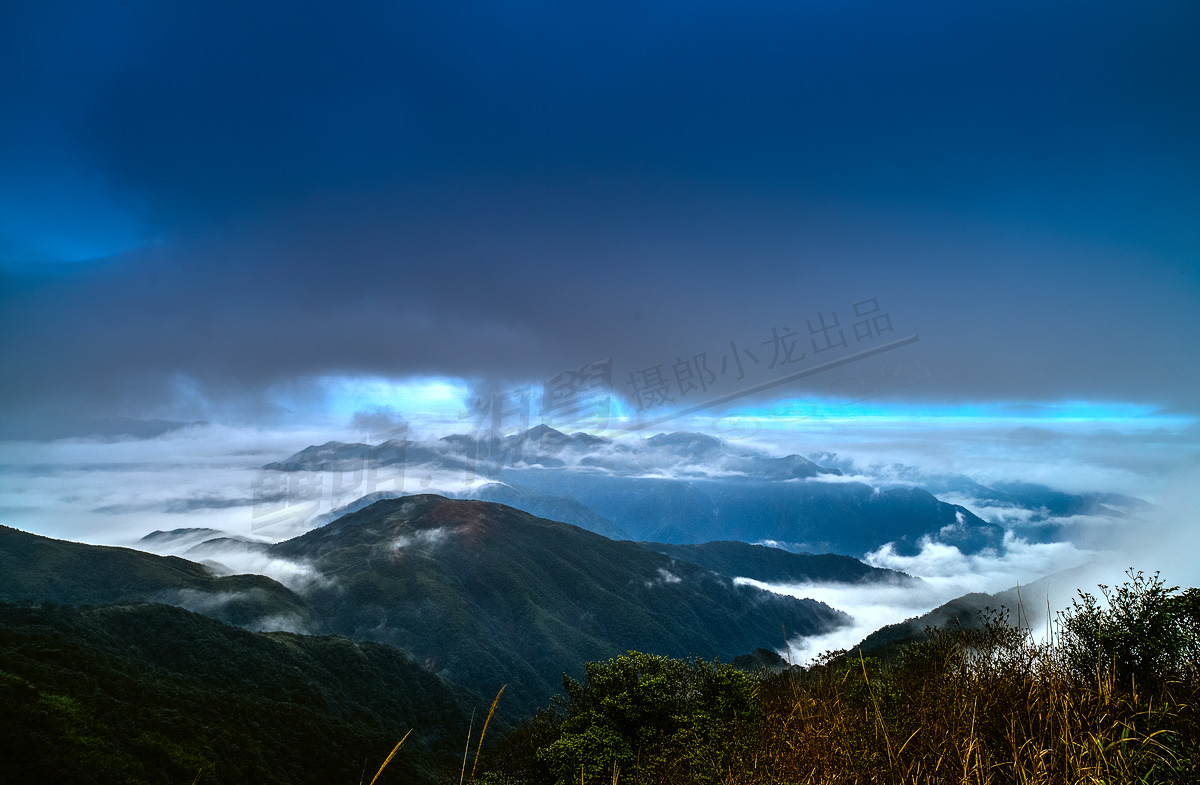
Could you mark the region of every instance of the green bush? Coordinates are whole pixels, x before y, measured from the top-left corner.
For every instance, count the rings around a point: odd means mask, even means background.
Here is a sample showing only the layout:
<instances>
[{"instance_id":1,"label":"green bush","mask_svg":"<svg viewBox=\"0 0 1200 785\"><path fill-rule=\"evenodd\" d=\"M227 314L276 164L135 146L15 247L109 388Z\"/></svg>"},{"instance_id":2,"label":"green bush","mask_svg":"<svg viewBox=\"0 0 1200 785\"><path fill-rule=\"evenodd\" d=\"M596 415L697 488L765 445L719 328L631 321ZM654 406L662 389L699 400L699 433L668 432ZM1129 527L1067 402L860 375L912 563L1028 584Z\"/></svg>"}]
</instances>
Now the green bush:
<instances>
[{"instance_id":1,"label":"green bush","mask_svg":"<svg viewBox=\"0 0 1200 785\"><path fill-rule=\"evenodd\" d=\"M1099 586L1105 602L1101 603L1091 593L1081 591L1071 607L1060 616L1060 643L1069 668L1078 678L1095 681L1109 678L1125 686L1158 687L1166 680L1180 678L1196 672L1200 642L1200 592L1193 588L1179 594L1178 587L1167 587L1156 572L1149 577L1130 569L1128 581L1111 591L1106 585Z\"/></svg>"},{"instance_id":2,"label":"green bush","mask_svg":"<svg viewBox=\"0 0 1200 785\"><path fill-rule=\"evenodd\" d=\"M731 667L698 659L692 662L633 652L605 662L588 664L583 682L564 677L565 698L545 744L536 754L556 782L609 781L619 775L623 781L674 781L704 783L716 781L750 743L759 717L754 678Z\"/></svg>"}]
</instances>

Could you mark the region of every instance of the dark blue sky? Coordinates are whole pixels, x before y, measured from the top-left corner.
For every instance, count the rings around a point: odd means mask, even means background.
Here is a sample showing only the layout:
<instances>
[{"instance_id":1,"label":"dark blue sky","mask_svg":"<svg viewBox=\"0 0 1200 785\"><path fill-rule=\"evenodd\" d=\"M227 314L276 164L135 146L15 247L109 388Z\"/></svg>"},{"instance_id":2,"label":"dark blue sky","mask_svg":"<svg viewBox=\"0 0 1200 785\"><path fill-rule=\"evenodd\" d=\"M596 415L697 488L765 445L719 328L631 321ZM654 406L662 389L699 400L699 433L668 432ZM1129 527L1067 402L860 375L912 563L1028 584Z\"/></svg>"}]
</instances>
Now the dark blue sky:
<instances>
[{"instance_id":1,"label":"dark blue sky","mask_svg":"<svg viewBox=\"0 0 1200 785\"><path fill-rule=\"evenodd\" d=\"M609 356L623 372L756 337L876 297L903 333L922 337L906 356L933 369L929 382L904 393L928 403L1118 400L1199 414L1200 298L1200 6L1193 2L962 2L611 3L584 10L557 3L458 4L130 2L7 2L0 11L0 360L7 370L0 401L8 417L189 415L192 410L253 417L269 408L264 391L328 375L441 376L515 383Z\"/></svg>"}]
</instances>

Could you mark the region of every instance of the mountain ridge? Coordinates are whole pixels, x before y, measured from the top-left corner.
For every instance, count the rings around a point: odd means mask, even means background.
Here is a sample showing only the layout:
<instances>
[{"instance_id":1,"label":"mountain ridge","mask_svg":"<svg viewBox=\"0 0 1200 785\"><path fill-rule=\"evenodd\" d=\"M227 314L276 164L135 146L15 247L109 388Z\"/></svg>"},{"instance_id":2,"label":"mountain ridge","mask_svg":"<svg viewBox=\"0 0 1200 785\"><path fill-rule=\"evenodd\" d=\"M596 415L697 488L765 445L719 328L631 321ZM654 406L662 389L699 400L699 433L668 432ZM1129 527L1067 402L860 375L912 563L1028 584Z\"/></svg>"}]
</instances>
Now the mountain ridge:
<instances>
[{"instance_id":1,"label":"mountain ridge","mask_svg":"<svg viewBox=\"0 0 1200 785\"><path fill-rule=\"evenodd\" d=\"M781 625L800 634L815 634L845 622L844 614L810 600L798 600L734 585L730 579L631 543L614 541L572 525L543 519L504 505L426 495L380 501L318 529L271 547L273 557L308 560L332 581L305 594L311 607L336 633L394 644L483 694L498 687L496 673L509 675L511 700L531 708L558 689L564 662L577 669L583 662L609 658L632 648L675 656L735 657L760 645L780 645ZM439 625L434 636L425 629L430 623Z\"/></svg>"},{"instance_id":2,"label":"mountain ridge","mask_svg":"<svg viewBox=\"0 0 1200 785\"><path fill-rule=\"evenodd\" d=\"M622 441L579 433L568 435L544 425L495 439L457 433L427 444L401 440L374 445L331 442L305 448L284 461L265 465L264 470L341 472L401 465L405 475L419 465L431 474L448 469L464 472L464 489L445 493L460 498L491 498L539 515L563 518L613 537L618 533L631 539L688 545L719 540L789 542L809 551L838 553L858 557L890 544L902 555L914 555L926 538L972 553L988 548L1004 551L1004 527L984 520L965 507L940 500L927 491L907 485L877 488L795 453L780 457L704 434L688 432L660 433L640 440ZM470 478L492 481L474 490Z\"/></svg>"},{"instance_id":3,"label":"mountain ridge","mask_svg":"<svg viewBox=\"0 0 1200 785\"><path fill-rule=\"evenodd\" d=\"M712 541L699 544L676 544L644 542L637 543L649 549L733 578L747 578L768 583L787 583L796 584L824 582L847 583L916 583L920 580L898 571L870 566L853 557L837 554L796 553L759 544L751 544L738 541Z\"/></svg>"},{"instance_id":4,"label":"mountain ridge","mask_svg":"<svg viewBox=\"0 0 1200 785\"><path fill-rule=\"evenodd\" d=\"M209 567L180 557L159 555L124 547L89 545L48 538L0 525L0 599L4 602L51 602L73 605L92 605L136 601L157 601L198 610L227 623L252 629L266 627L297 629L319 627L309 613L306 603L293 591L267 576L254 574L218 575Z\"/></svg>"}]
</instances>

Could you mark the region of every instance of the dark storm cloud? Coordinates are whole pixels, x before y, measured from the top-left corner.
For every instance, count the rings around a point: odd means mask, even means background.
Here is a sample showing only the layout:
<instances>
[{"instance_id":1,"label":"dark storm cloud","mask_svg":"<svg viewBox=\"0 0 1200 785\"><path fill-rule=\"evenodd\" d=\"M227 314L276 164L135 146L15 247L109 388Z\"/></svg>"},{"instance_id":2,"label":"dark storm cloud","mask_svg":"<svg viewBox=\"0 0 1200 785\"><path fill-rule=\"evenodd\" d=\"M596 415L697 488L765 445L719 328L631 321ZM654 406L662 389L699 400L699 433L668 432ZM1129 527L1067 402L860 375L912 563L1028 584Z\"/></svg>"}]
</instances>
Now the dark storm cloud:
<instances>
[{"instance_id":1,"label":"dark storm cloud","mask_svg":"<svg viewBox=\"0 0 1200 785\"><path fill-rule=\"evenodd\" d=\"M96 3L85 6L19 3L0 11L0 141L0 238L6 405L18 408L44 404L140 415L145 404L193 394L245 403L273 381L326 373L437 374L522 380L610 356L627 369L770 334L770 329L879 296L935 373L914 395L951 399L1125 398L1189 408L1200 376L1184 359L1197 339L1200 184L1200 56L1189 39L1200 13L1192 3L820 4L625 4L583 11L550 4L457 6ZM109 259L78 263L89 244Z\"/></svg>"}]
</instances>

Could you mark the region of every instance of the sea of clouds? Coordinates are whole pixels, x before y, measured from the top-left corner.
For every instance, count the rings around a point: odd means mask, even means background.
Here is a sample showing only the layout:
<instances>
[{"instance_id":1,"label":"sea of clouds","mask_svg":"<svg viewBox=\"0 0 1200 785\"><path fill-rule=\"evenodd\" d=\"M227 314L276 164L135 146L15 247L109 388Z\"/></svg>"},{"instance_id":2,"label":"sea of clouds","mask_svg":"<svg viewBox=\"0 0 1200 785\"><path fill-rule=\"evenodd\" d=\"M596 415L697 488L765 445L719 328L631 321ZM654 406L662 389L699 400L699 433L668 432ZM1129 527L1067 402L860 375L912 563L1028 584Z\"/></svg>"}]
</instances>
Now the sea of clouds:
<instances>
[{"instance_id":1,"label":"sea of clouds","mask_svg":"<svg viewBox=\"0 0 1200 785\"><path fill-rule=\"evenodd\" d=\"M1059 428L937 428L922 424L854 427L812 424L805 431L772 430L737 445L767 455L798 453L843 471L843 477L825 476L812 481L860 481L877 487L936 483L947 477L967 477L979 483L1035 482L1073 493L1122 493L1149 503L1139 509L1061 518L952 493L938 495L1008 529L1003 550L964 554L953 546L926 540L915 555L903 556L887 544L864 556L866 562L923 578L917 586L759 585L772 591L817 599L850 613L853 625L826 636L793 642L791 656L802 661L823 650L851 645L878 626L916 616L967 592L997 592L1064 570L1089 564L1094 580L1115 583L1126 568L1161 572L1169 584L1200 585L1200 566L1193 558L1200 535L1200 428L1119 431L1073 424ZM344 483L339 495L324 477L309 477L310 485L326 484L299 514L262 516L261 466L282 459L310 444L363 440L362 428L352 424L342 430L281 430L193 423L149 438L78 438L0 442L0 523L47 536L97 544L135 546L151 531L203 527L249 542L271 543L301 534L368 492L462 494L488 477L453 468L398 466L372 474L368 483ZM724 452L707 465L704 458L649 450L640 433L619 439L592 454L607 470L642 476L729 476L745 469ZM217 561L227 570L264 574L296 589L323 579L309 567L234 549ZM1023 534L1030 521L1056 526L1057 541L1038 541ZM1076 588L1096 588L1068 586L1047 599L1054 609L1065 605ZM562 452L568 473L584 453Z\"/></svg>"}]
</instances>

